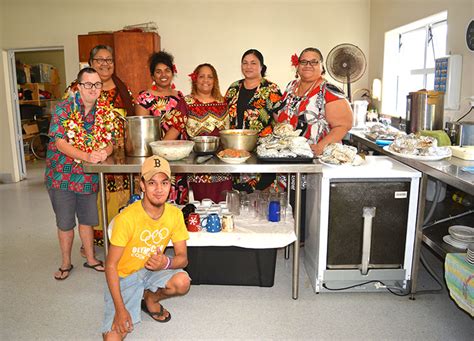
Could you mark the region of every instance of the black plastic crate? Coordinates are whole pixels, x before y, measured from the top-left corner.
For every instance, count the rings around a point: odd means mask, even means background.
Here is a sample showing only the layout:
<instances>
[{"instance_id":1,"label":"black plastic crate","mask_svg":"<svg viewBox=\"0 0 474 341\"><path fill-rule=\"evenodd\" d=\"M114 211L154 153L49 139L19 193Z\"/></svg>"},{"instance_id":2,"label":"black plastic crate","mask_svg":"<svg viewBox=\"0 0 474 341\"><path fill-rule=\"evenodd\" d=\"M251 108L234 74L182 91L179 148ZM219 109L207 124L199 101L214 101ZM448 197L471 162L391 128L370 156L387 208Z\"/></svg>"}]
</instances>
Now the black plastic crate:
<instances>
[{"instance_id":1,"label":"black plastic crate","mask_svg":"<svg viewBox=\"0 0 474 341\"><path fill-rule=\"evenodd\" d=\"M193 285L206 284L228 285L251 286L272 287L274 283L274 279L277 249L251 249L236 247L188 247L188 265L185 270L189 273Z\"/></svg>"}]
</instances>

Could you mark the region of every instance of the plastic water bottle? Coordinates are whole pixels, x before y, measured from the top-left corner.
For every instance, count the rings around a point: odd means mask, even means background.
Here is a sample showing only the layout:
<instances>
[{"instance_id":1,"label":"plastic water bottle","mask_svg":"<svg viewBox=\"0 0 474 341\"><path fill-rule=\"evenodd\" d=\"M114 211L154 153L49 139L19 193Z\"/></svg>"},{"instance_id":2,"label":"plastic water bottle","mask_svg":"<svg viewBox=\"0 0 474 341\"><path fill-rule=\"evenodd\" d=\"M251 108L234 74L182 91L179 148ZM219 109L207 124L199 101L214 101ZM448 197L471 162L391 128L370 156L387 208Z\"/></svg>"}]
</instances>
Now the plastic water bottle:
<instances>
[{"instance_id":1,"label":"plastic water bottle","mask_svg":"<svg viewBox=\"0 0 474 341\"><path fill-rule=\"evenodd\" d=\"M455 192L452 197L453 200L458 203L464 206L468 207L472 206L472 198L468 195L464 193L460 192Z\"/></svg>"}]
</instances>

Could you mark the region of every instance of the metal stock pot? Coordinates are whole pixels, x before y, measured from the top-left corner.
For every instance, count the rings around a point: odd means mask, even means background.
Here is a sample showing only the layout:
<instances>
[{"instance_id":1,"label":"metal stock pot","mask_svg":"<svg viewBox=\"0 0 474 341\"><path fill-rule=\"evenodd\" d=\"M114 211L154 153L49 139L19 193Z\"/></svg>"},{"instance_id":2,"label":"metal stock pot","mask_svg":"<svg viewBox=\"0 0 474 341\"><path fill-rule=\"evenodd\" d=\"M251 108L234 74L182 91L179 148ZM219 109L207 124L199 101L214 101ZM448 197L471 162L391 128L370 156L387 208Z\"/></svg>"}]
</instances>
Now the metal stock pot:
<instances>
[{"instance_id":1,"label":"metal stock pot","mask_svg":"<svg viewBox=\"0 0 474 341\"><path fill-rule=\"evenodd\" d=\"M150 142L161 140L161 121L160 117L150 116L132 116L126 117L125 138L125 151L127 156L139 157L150 156L152 155L152 151L149 145Z\"/></svg>"}]
</instances>

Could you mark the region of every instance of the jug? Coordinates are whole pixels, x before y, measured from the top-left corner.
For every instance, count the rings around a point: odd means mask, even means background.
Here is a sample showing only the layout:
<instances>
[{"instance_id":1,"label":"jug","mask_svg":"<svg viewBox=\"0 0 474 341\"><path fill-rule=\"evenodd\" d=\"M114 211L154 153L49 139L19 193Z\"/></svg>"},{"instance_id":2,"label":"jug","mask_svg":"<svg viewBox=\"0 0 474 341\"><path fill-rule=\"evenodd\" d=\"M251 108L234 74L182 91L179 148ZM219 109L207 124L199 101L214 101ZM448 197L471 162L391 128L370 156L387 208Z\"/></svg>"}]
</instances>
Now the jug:
<instances>
[{"instance_id":1,"label":"jug","mask_svg":"<svg viewBox=\"0 0 474 341\"><path fill-rule=\"evenodd\" d=\"M235 215L239 215L240 213L240 196L238 191L236 190L228 190L230 191L225 191L226 195L226 199L227 207L232 214Z\"/></svg>"},{"instance_id":2,"label":"jug","mask_svg":"<svg viewBox=\"0 0 474 341\"><path fill-rule=\"evenodd\" d=\"M203 218L201 223L202 227L206 229L207 231L213 233L222 231L221 230L221 225L220 218L217 213L212 213L207 216L208 217Z\"/></svg>"},{"instance_id":3,"label":"jug","mask_svg":"<svg viewBox=\"0 0 474 341\"><path fill-rule=\"evenodd\" d=\"M353 127L356 128L361 128L365 127L366 117L367 113L368 101L364 100L355 100L353 104Z\"/></svg>"}]
</instances>

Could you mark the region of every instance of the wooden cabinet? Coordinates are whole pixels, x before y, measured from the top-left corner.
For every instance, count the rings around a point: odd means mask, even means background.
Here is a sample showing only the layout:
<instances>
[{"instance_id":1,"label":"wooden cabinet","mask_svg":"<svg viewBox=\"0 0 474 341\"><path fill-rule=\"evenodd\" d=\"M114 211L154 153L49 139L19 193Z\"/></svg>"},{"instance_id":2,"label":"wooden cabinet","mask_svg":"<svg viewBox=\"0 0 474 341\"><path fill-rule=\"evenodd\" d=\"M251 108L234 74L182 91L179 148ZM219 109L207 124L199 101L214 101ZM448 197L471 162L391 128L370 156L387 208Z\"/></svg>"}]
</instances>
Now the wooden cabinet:
<instances>
[{"instance_id":1,"label":"wooden cabinet","mask_svg":"<svg viewBox=\"0 0 474 341\"><path fill-rule=\"evenodd\" d=\"M27 83L23 84L17 84L19 94L24 91L31 91L31 99L25 99L19 100L19 105L26 104L31 104L39 106L45 106L45 102L56 100L61 97L61 90L59 84L45 83ZM50 93L50 98L44 98L40 93L44 91Z\"/></svg>"},{"instance_id":2,"label":"wooden cabinet","mask_svg":"<svg viewBox=\"0 0 474 341\"><path fill-rule=\"evenodd\" d=\"M152 82L148 66L148 60L151 54L160 50L160 37L157 33L147 32L113 32L115 33L82 35L78 35L79 53L79 59L81 63L87 63L88 61L90 50L98 44L109 45L114 49L115 69L115 74L130 88L135 98L140 91L150 88Z\"/></svg>"}]
</instances>

